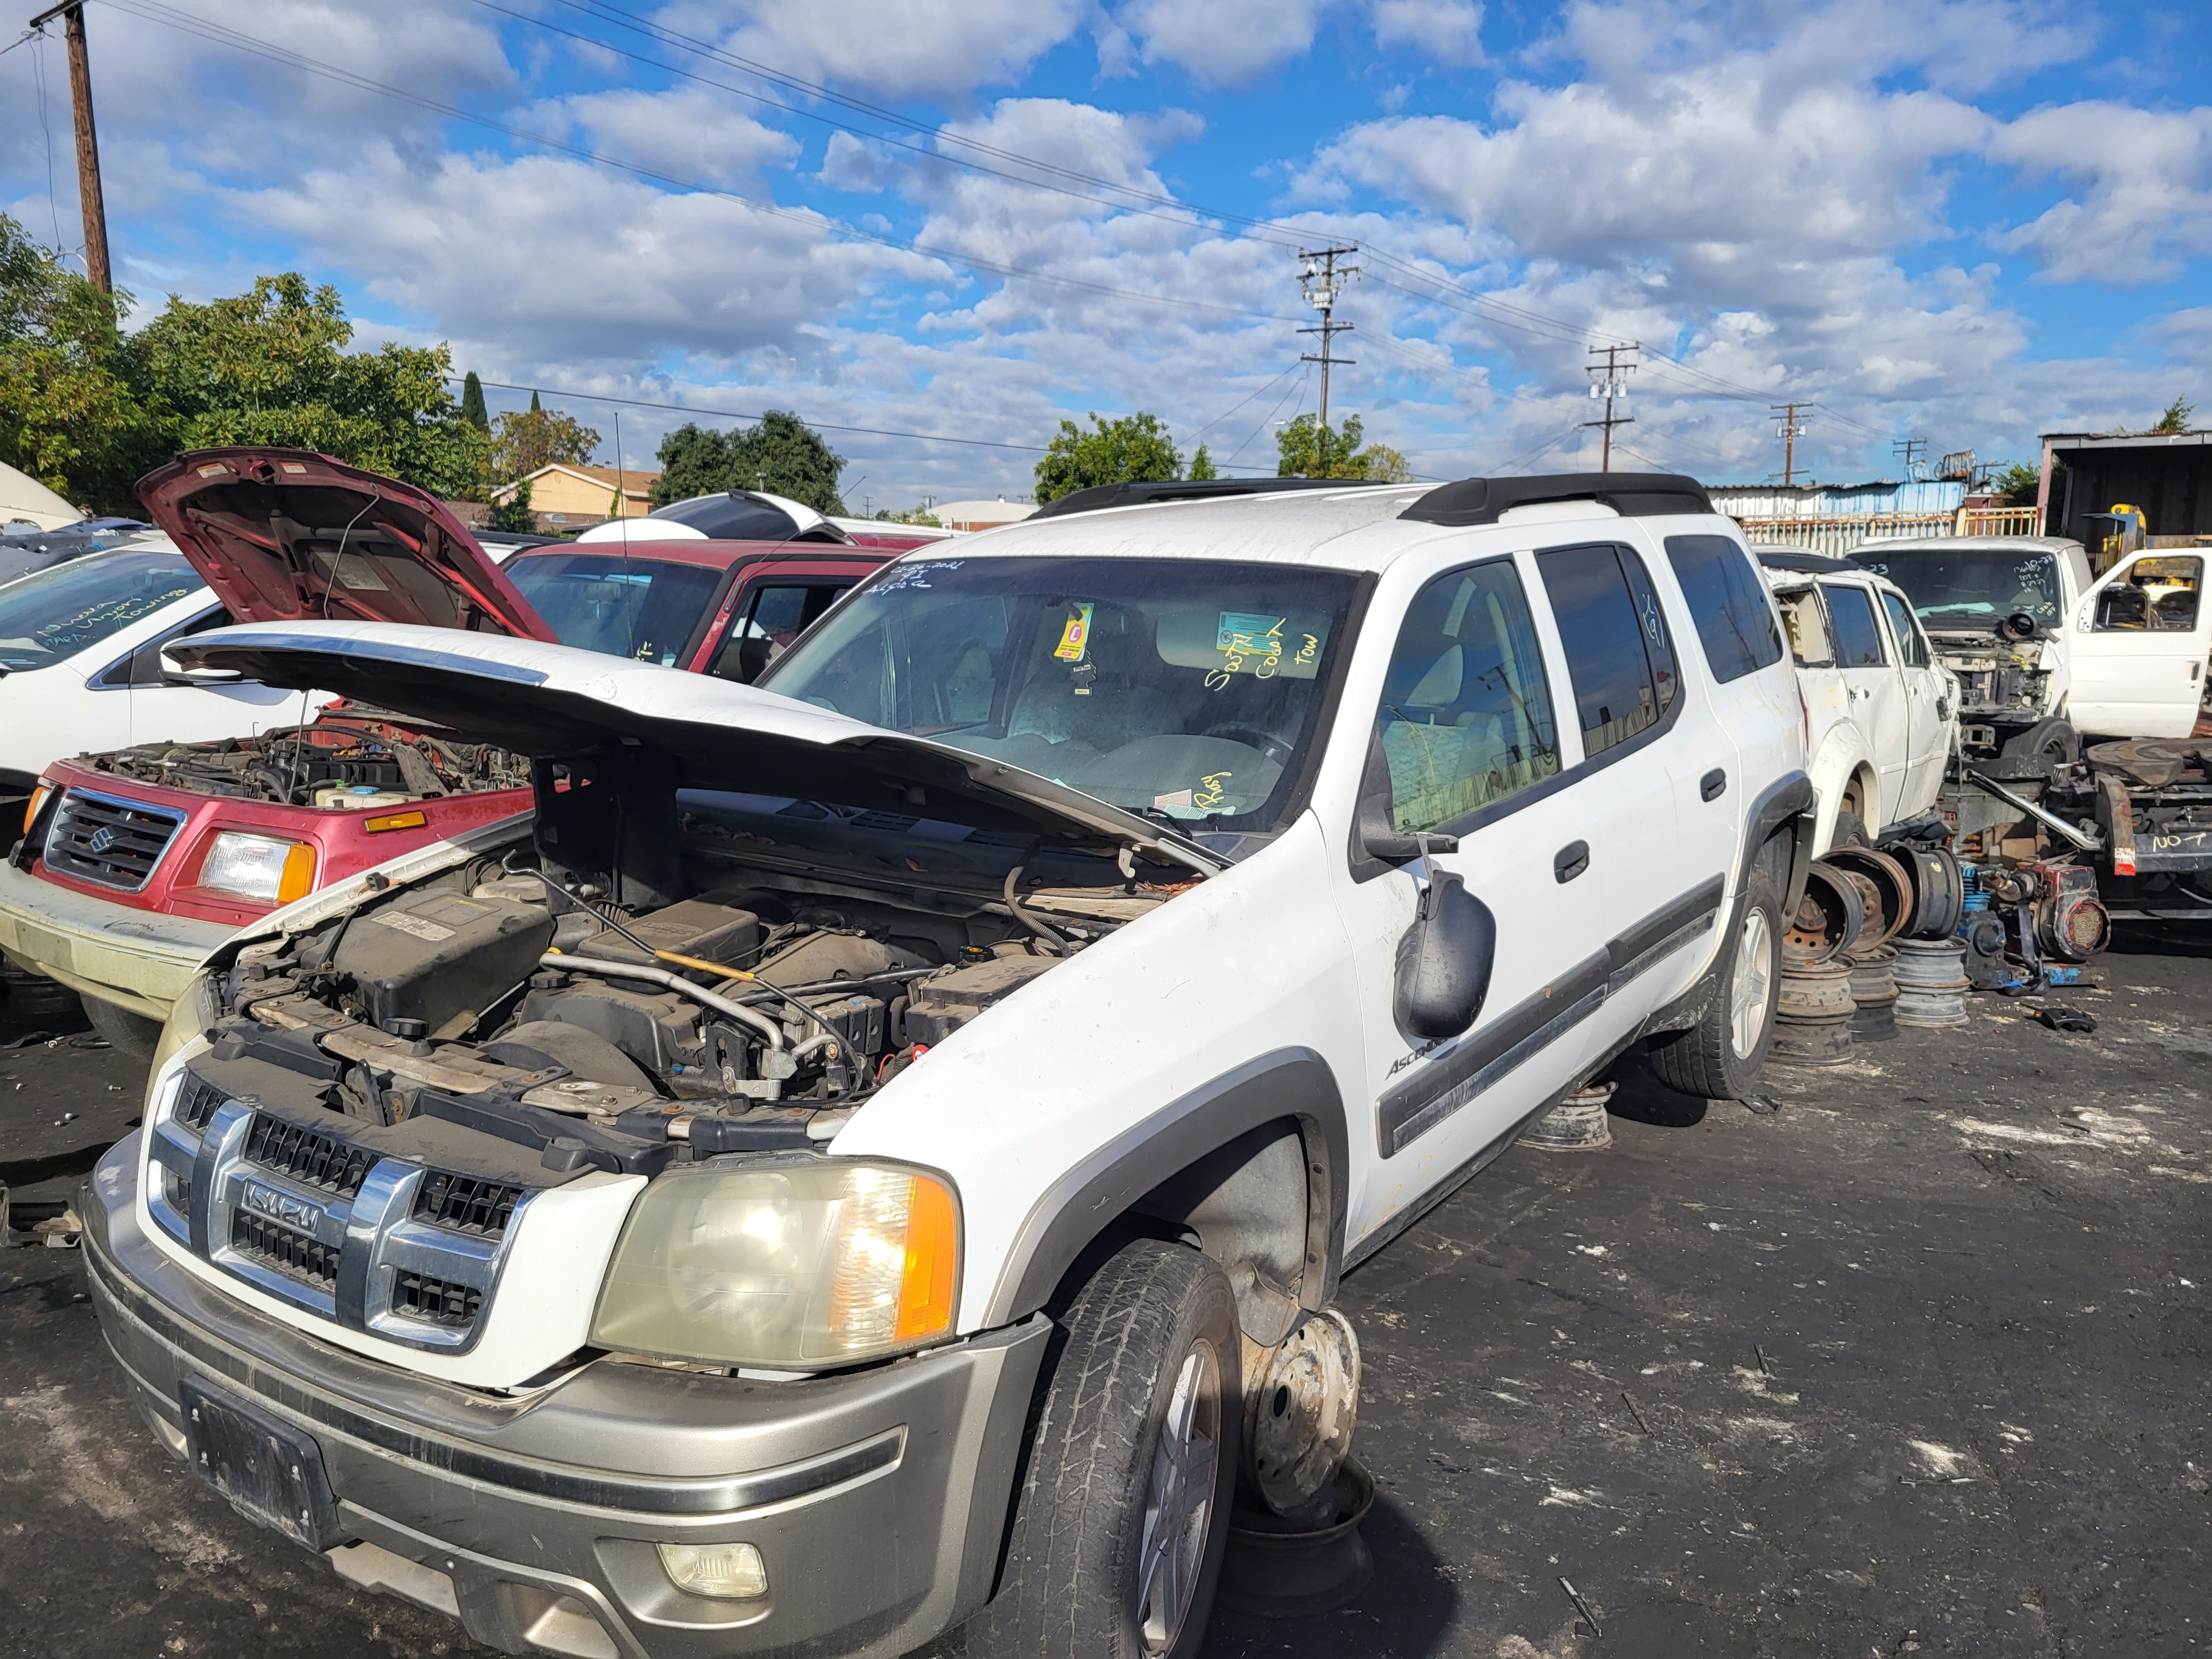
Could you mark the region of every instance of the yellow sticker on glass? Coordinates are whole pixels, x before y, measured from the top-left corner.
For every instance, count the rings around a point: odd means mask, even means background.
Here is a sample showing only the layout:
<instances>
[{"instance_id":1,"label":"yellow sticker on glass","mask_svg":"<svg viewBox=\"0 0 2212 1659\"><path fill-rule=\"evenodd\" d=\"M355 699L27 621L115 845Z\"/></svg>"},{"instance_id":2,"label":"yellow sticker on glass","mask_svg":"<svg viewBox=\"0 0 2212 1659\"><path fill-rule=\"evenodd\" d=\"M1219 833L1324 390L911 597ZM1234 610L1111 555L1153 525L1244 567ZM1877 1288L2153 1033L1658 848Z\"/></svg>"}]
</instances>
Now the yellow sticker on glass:
<instances>
[{"instance_id":1,"label":"yellow sticker on glass","mask_svg":"<svg viewBox=\"0 0 2212 1659\"><path fill-rule=\"evenodd\" d=\"M1073 615L1066 621L1060 642L1053 653L1055 658L1071 662L1081 661L1087 649L1088 634L1094 605L1087 602L1079 602L1072 605Z\"/></svg>"}]
</instances>

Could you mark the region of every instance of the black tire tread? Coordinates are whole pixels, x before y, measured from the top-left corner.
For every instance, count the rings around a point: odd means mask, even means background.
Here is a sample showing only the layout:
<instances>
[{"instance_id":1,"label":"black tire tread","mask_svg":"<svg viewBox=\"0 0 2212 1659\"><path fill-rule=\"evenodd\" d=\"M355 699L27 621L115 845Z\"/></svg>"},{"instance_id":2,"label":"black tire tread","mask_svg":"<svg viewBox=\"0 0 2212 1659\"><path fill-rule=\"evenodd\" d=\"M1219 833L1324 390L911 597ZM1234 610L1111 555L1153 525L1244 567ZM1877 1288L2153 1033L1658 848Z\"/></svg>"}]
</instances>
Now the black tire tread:
<instances>
[{"instance_id":1,"label":"black tire tread","mask_svg":"<svg viewBox=\"0 0 2212 1659\"><path fill-rule=\"evenodd\" d=\"M1033 1434L998 1595L965 1627L970 1656L1036 1656L1037 1659L1092 1659L1113 1650L1114 1632L1088 1625L1085 1580L1102 1557L1112 1562L1111 1582L1127 1583L1139 1540L1121 1523L1120 1498L1131 1480L1147 1478L1151 1402L1164 1365L1182 1357L1170 1344L1186 1308L1212 1297L1229 1310L1233 1338L1221 1358L1224 1437L1232 1437L1242 1421L1232 1294L1219 1265L1190 1248L1140 1238L1112 1255L1077 1294L1060 1322L1065 1334ZM1205 1619L1204 1583L1177 1650L1194 1648ZM1216 1500L1225 1510L1234 1480L1234 1462Z\"/></svg>"},{"instance_id":2,"label":"black tire tread","mask_svg":"<svg viewBox=\"0 0 2212 1659\"><path fill-rule=\"evenodd\" d=\"M1729 988L1743 914L1740 907L1729 913L1729 931L1713 968L1717 981L1713 999L1694 1027L1649 1046L1648 1056L1654 1073L1669 1087L1680 1093L1705 1099L1734 1099L1755 1091L1773 1035L1774 1014L1771 1002L1758 1050L1746 1060L1734 1055L1728 1013ZM1773 867L1778 853L1786 853L1787 842L1779 838L1770 842L1750 866L1743 902L1765 902L1769 906L1771 933L1778 956L1771 997L1779 997L1780 884Z\"/></svg>"}]
</instances>

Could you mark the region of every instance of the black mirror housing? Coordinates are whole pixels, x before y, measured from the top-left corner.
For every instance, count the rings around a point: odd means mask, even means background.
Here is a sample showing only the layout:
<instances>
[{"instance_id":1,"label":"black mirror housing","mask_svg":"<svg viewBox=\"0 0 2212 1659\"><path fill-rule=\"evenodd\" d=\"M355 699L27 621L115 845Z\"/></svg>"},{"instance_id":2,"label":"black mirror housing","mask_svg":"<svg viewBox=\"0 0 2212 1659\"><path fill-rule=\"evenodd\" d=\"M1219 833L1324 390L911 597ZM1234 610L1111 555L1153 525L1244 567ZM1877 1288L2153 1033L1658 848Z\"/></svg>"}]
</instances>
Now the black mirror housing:
<instances>
[{"instance_id":1,"label":"black mirror housing","mask_svg":"<svg viewBox=\"0 0 2212 1659\"><path fill-rule=\"evenodd\" d=\"M1399 942L1395 976L1395 1015L1401 1030L1422 1039L1443 1040L1460 1035L1472 1024L1486 999L1495 955L1496 926L1492 912L1454 874L1432 870L1413 922Z\"/></svg>"}]
</instances>

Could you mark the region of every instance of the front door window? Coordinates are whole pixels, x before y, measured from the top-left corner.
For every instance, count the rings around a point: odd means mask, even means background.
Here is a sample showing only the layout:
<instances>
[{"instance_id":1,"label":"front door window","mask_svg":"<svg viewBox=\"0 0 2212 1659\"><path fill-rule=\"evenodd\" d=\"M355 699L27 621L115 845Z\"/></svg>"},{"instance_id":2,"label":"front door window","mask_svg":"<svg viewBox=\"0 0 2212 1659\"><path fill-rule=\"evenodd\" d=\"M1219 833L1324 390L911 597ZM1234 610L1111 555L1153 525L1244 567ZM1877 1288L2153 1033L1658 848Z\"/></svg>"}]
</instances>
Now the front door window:
<instances>
[{"instance_id":1,"label":"front door window","mask_svg":"<svg viewBox=\"0 0 2212 1659\"><path fill-rule=\"evenodd\" d=\"M1402 833L1436 830L1556 775L1561 765L1555 721L1528 605L1511 562L1501 560L1446 575L1425 586L1410 608L1392 656L1377 715L1377 736L1389 769L1393 826Z\"/></svg>"}]
</instances>

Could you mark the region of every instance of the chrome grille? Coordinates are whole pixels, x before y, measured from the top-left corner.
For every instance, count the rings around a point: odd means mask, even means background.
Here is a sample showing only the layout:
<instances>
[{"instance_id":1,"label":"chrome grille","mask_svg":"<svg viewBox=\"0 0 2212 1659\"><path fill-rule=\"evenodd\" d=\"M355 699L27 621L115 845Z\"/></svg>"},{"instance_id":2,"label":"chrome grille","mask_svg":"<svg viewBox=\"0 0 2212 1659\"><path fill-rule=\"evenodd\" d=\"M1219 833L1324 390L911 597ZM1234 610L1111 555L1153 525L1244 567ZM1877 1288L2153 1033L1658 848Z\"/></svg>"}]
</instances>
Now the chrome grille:
<instances>
[{"instance_id":1,"label":"chrome grille","mask_svg":"<svg viewBox=\"0 0 2212 1659\"><path fill-rule=\"evenodd\" d=\"M468 1327L474 1323L481 1310L482 1292L478 1288L415 1272L403 1271L395 1275L391 1306L395 1313L448 1327Z\"/></svg>"},{"instance_id":2,"label":"chrome grille","mask_svg":"<svg viewBox=\"0 0 2212 1659\"><path fill-rule=\"evenodd\" d=\"M413 1211L415 1218L438 1226L483 1237L497 1238L503 1235L524 1188L433 1170L427 1176L417 1194Z\"/></svg>"},{"instance_id":3,"label":"chrome grille","mask_svg":"<svg viewBox=\"0 0 2212 1659\"><path fill-rule=\"evenodd\" d=\"M339 1249L307 1235L294 1231L266 1218L241 1209L233 1212L230 1243L233 1249L265 1263L288 1277L325 1291L333 1291L337 1281Z\"/></svg>"},{"instance_id":4,"label":"chrome grille","mask_svg":"<svg viewBox=\"0 0 2212 1659\"><path fill-rule=\"evenodd\" d=\"M349 1198L357 1193L377 1155L326 1135L264 1115L258 1115L247 1136L244 1154L247 1161Z\"/></svg>"},{"instance_id":5,"label":"chrome grille","mask_svg":"<svg viewBox=\"0 0 2212 1659\"><path fill-rule=\"evenodd\" d=\"M64 795L51 827L41 855L49 867L63 874L122 890L142 891L185 820L180 813L71 788Z\"/></svg>"}]
</instances>

